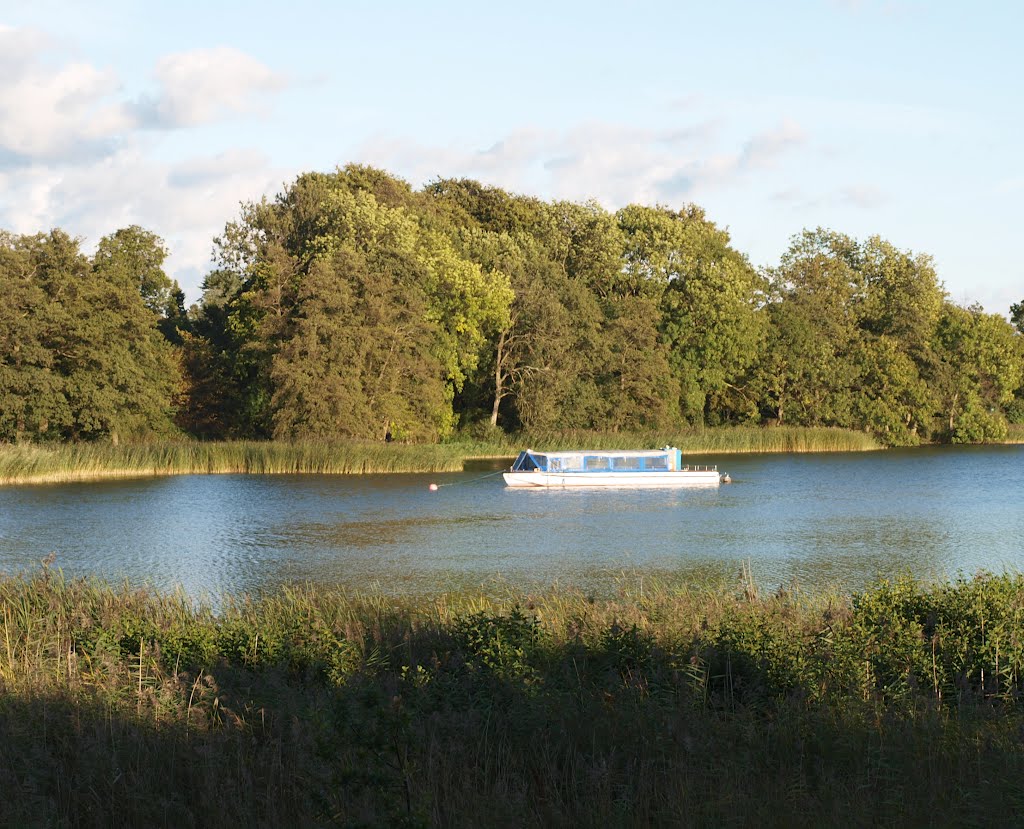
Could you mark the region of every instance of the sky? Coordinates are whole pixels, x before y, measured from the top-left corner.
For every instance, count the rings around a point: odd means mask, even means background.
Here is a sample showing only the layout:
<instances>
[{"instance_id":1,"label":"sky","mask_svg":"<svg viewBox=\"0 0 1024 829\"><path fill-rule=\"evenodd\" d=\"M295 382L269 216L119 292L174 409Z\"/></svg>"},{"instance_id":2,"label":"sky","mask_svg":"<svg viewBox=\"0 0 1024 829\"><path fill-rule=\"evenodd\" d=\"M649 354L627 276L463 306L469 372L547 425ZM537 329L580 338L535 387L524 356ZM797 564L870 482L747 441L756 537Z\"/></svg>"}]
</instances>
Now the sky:
<instances>
[{"instance_id":1,"label":"sky","mask_svg":"<svg viewBox=\"0 0 1024 829\"><path fill-rule=\"evenodd\" d=\"M135 223L161 236L170 252L166 268L195 303L209 269L214 239L246 202L275 197L302 172L329 171L352 162L379 166L419 187L438 178L467 177L541 199L595 200L611 210L636 202L674 207L696 202L756 266L775 266L795 233L822 226L863 240L877 234L901 249L930 255L952 300L1002 314L1024 297L1021 227L1024 223L1024 51L1017 45L1024 26L1024 4L1002 0L973 4L931 0L801 0L693 2L422 2L115 0L0 0L0 229L29 234L61 227L91 251L101 237Z\"/></svg>"}]
</instances>

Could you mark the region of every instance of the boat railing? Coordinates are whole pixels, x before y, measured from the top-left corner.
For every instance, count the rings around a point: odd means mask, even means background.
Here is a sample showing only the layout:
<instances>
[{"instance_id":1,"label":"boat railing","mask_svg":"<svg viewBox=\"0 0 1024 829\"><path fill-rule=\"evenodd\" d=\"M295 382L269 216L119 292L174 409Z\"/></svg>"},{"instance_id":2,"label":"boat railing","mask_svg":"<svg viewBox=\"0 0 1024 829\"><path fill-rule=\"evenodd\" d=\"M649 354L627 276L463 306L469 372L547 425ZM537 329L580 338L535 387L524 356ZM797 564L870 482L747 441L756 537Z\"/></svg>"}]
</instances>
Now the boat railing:
<instances>
[{"instance_id":1,"label":"boat railing","mask_svg":"<svg viewBox=\"0 0 1024 829\"><path fill-rule=\"evenodd\" d=\"M717 472L717 465L698 465L688 464L681 467L680 471L716 472Z\"/></svg>"}]
</instances>

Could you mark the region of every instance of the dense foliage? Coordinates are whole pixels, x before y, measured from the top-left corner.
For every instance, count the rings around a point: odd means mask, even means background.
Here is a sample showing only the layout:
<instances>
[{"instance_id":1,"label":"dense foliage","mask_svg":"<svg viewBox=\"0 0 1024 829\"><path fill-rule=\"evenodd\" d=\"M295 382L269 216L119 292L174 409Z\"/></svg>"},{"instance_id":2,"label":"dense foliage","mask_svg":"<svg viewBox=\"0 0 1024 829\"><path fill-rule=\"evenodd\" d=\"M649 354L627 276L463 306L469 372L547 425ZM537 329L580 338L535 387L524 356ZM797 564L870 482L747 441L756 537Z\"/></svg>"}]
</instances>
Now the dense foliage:
<instances>
[{"instance_id":1,"label":"dense foliage","mask_svg":"<svg viewBox=\"0 0 1024 829\"><path fill-rule=\"evenodd\" d=\"M929 257L900 250L876 236L862 242L823 228L798 234L777 267L759 273L700 208L629 205L613 213L594 203L545 202L466 180L437 180L419 191L380 170L352 165L329 174L303 173L274 199L247 203L215 242L218 268L206 276L202 301L185 313L181 292L164 274L162 241L136 226L106 237L90 260L66 234L0 237L0 285L9 301L0 312L0 440L82 440L165 434L173 427L203 438L442 440L461 428L480 438L496 432L581 430L615 433L726 425L824 426L866 431L887 445L1001 440L1009 423L1024 422L1024 303L1012 306L1008 319L951 303Z\"/></svg>"},{"instance_id":2,"label":"dense foliage","mask_svg":"<svg viewBox=\"0 0 1024 829\"><path fill-rule=\"evenodd\" d=\"M1024 581L1018 576L984 576L931 587L908 581L882 582L855 596L757 595L756 585L623 585L620 595L598 599L567 590L503 600L457 593L426 601L380 596L354 598L324 589L293 590L226 604L217 614L186 599L74 580L48 571L28 579L0 579L0 743L0 824L14 826L88 825L263 826L632 826L685 825L844 826L1019 825L1024 818L1022 728Z\"/></svg>"},{"instance_id":3,"label":"dense foliage","mask_svg":"<svg viewBox=\"0 0 1024 829\"><path fill-rule=\"evenodd\" d=\"M180 380L174 350L159 328L161 321L169 318L176 287L160 269L166 252L157 237L135 226L104 237L91 260L81 253L78 242L60 231L21 238L0 232L0 290L5 300L0 306L0 440L86 440L104 437L113 439L171 432L172 400Z\"/></svg>"}]
</instances>

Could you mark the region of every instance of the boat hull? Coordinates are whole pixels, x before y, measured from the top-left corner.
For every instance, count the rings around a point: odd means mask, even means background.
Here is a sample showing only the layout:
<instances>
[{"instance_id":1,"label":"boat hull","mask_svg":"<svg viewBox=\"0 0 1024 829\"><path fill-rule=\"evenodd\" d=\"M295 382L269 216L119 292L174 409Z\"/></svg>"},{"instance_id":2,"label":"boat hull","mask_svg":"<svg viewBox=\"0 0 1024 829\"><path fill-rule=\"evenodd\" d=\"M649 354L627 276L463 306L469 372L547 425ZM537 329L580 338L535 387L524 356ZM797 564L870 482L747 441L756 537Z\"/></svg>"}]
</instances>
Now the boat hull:
<instances>
[{"instance_id":1,"label":"boat hull","mask_svg":"<svg viewBox=\"0 0 1024 829\"><path fill-rule=\"evenodd\" d=\"M504 472L503 476L507 486L519 488L591 488L596 487L613 488L617 487L636 488L708 486L718 486L722 480L718 470L680 470L676 471L638 472L617 472L551 473L540 471L518 472Z\"/></svg>"}]
</instances>

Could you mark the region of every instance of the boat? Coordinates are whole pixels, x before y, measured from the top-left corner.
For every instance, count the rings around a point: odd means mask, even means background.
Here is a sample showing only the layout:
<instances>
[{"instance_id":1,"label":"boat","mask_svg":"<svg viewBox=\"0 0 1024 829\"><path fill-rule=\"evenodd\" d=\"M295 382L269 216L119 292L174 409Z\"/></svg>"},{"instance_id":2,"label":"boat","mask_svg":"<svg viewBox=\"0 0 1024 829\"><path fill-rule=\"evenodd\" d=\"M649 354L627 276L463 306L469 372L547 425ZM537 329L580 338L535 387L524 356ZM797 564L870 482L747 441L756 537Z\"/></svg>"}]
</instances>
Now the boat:
<instances>
[{"instance_id":1,"label":"boat","mask_svg":"<svg viewBox=\"0 0 1024 829\"><path fill-rule=\"evenodd\" d=\"M611 451L591 450L540 452L530 449L521 452L509 470L503 473L506 486L522 488L598 487L654 487L717 486L724 480L716 466L684 464L680 450L667 446L656 450L615 450Z\"/></svg>"}]
</instances>

